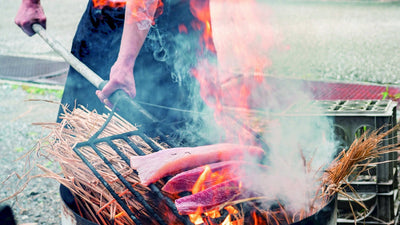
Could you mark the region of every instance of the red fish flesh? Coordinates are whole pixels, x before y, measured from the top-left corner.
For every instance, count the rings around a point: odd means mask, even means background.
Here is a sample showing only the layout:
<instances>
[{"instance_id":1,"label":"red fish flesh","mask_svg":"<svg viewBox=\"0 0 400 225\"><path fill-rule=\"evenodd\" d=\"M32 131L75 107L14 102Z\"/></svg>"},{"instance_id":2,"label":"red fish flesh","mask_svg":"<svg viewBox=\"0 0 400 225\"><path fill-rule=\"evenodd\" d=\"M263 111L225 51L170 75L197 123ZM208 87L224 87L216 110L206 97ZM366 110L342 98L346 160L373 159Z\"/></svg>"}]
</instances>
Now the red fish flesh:
<instances>
[{"instance_id":1,"label":"red fish flesh","mask_svg":"<svg viewBox=\"0 0 400 225\"><path fill-rule=\"evenodd\" d=\"M241 183L239 179L232 179L213 186L209 188L195 194L183 197L175 200L175 204L178 211L181 215L185 215L195 213L197 212L202 213L214 209L223 204L241 198Z\"/></svg>"},{"instance_id":2,"label":"red fish flesh","mask_svg":"<svg viewBox=\"0 0 400 225\"><path fill-rule=\"evenodd\" d=\"M245 161L223 161L216 163L208 164L210 171L213 175L208 176L203 180L203 184L204 188L208 188L215 184L235 178L247 176L251 176L250 172L254 173L256 171L266 171L266 166ZM204 171L206 166L201 166L178 174L172 178L163 186L162 190L169 193L174 194L179 193L185 191L192 191L193 188L200 176Z\"/></svg>"},{"instance_id":3,"label":"red fish flesh","mask_svg":"<svg viewBox=\"0 0 400 225\"><path fill-rule=\"evenodd\" d=\"M176 174L180 172L200 166L220 161L235 160L240 160L253 161L257 158L261 158L264 154L264 150L260 147L226 143L217 144L195 147L191 147L173 148L164 150L143 156L131 156L131 167L137 171L142 184L144 185L148 185L166 176Z\"/></svg>"}]
</instances>

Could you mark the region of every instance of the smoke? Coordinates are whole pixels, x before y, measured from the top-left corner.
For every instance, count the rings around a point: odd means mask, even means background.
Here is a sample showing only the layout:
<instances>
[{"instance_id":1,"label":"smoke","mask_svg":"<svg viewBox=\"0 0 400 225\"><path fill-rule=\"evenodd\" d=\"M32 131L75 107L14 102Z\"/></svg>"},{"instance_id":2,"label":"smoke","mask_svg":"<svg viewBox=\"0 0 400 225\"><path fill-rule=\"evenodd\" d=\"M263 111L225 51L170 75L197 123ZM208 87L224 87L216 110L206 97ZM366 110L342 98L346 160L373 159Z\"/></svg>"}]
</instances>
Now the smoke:
<instances>
[{"instance_id":1,"label":"smoke","mask_svg":"<svg viewBox=\"0 0 400 225\"><path fill-rule=\"evenodd\" d=\"M227 81L239 73L251 74L262 73L271 63L269 57L269 50L275 43L275 34L269 22L270 10L253 0L218 0L211 2L211 10L214 41L217 49L218 57L219 67L222 72L220 73L221 81Z\"/></svg>"},{"instance_id":2,"label":"smoke","mask_svg":"<svg viewBox=\"0 0 400 225\"><path fill-rule=\"evenodd\" d=\"M277 87L270 83L268 77L264 77L264 71L273 63L269 59L270 49L279 44L275 36L275 32L268 22L269 9L266 5L249 0L227 1L213 1L211 6L213 31L218 59L218 72L204 72L204 67L197 70L203 72L199 75L208 76L212 74L218 74L214 81L219 83L221 96L213 96L217 99L208 104L214 111L216 123L224 129L224 137L228 138L227 133L233 135L229 140L255 144L260 142L255 136L248 133L248 127L252 128L252 124L249 124L247 118L239 118L245 127L239 129L235 126L230 113L225 110L229 107L245 108L244 111L250 112L254 110L258 112L259 121L265 121L267 125L262 129L262 142L266 143L268 147L266 160L262 163L268 166L268 171L251 171L258 176L250 177L247 182L253 184L251 192L259 193L268 199L278 201L284 204L287 209L295 211L310 209L310 205L320 187L320 179L325 168L331 161L336 152L336 143L333 126L333 122L330 118L322 116L307 116L289 112L282 113L294 104L301 105L313 100L313 96L302 85L301 81L287 82L278 82L281 86ZM209 94L214 92L208 90L211 84L200 82ZM265 208L272 207L273 201L267 201ZM322 115L322 111L318 113L318 109L314 109L313 114ZM203 130L212 131L210 127L205 126ZM241 115L235 114L236 118Z\"/></svg>"},{"instance_id":3,"label":"smoke","mask_svg":"<svg viewBox=\"0 0 400 225\"><path fill-rule=\"evenodd\" d=\"M320 179L325 168L331 160L336 150L331 121L327 117L283 116L279 119L280 126L273 132L268 133L264 137L268 144L269 148L267 165L270 167L266 176L272 178L267 180L269 184L262 185L263 194L274 195L279 200L283 201L287 207L295 211L302 209L309 209L310 204L317 195L316 194L320 187Z\"/></svg>"},{"instance_id":4,"label":"smoke","mask_svg":"<svg viewBox=\"0 0 400 225\"><path fill-rule=\"evenodd\" d=\"M214 55L212 49L204 48L201 42L210 39L198 37L201 32L191 32L197 27L190 24L182 24L180 33L168 38L173 40L173 48L162 46L168 50L169 57L166 61L171 68L173 80L183 87L188 87L186 99L190 101L188 109L190 118L182 136L190 136L192 132L213 142L229 141L250 144L265 143L268 147L266 160L262 163L268 166L268 171L251 171L259 175L254 178L250 177L248 183L254 184L251 191L258 193L270 200L280 201L287 209L295 211L308 209L320 186L319 180L325 167L329 164L336 151L333 124L329 118L321 116L308 116L282 113L293 104L301 104L314 100L300 81L271 83L265 73L272 62L269 59L270 49L279 44L272 27L268 22L269 9L266 5L249 0L225 1L221 0L211 3L211 22L217 55ZM255 127L247 118L251 112L257 112L255 120L266 125ZM262 136L260 141L255 133L249 132L249 128ZM266 209L274 202L267 201Z\"/></svg>"}]
</instances>

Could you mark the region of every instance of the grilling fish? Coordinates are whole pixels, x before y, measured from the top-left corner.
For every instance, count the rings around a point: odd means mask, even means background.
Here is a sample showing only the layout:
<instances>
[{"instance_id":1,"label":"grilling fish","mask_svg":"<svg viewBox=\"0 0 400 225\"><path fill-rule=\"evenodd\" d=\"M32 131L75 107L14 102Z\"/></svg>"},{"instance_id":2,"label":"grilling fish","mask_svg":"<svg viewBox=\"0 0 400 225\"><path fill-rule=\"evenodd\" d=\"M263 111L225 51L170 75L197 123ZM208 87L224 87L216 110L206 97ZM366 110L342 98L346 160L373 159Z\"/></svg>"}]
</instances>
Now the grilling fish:
<instances>
[{"instance_id":1,"label":"grilling fish","mask_svg":"<svg viewBox=\"0 0 400 225\"><path fill-rule=\"evenodd\" d=\"M200 166L220 161L235 160L255 161L255 158L260 158L265 154L262 148L255 146L251 146L227 143L218 144L195 147L191 147L173 148L164 150L143 156L131 156L131 167L137 171L141 182L144 185L148 185L166 176L174 175L180 172Z\"/></svg>"},{"instance_id":2,"label":"grilling fish","mask_svg":"<svg viewBox=\"0 0 400 225\"><path fill-rule=\"evenodd\" d=\"M218 206L222 204L242 198L241 183L239 178L234 178L236 179L229 180L213 186L195 194L183 197L175 200L175 204L179 214L184 215L195 213L200 213L208 211L214 209Z\"/></svg>"},{"instance_id":3,"label":"grilling fish","mask_svg":"<svg viewBox=\"0 0 400 225\"><path fill-rule=\"evenodd\" d=\"M266 166L245 161L235 161L225 161L216 163L208 164L209 169L211 170L209 175L203 180L203 184L204 188L208 188L213 185L238 177L252 176L248 173L254 173L257 171L262 172L266 171ZM195 184L200 176L205 170L207 166L201 166L178 174L172 178L163 186L162 190L169 193L174 194L186 191L192 191Z\"/></svg>"}]
</instances>

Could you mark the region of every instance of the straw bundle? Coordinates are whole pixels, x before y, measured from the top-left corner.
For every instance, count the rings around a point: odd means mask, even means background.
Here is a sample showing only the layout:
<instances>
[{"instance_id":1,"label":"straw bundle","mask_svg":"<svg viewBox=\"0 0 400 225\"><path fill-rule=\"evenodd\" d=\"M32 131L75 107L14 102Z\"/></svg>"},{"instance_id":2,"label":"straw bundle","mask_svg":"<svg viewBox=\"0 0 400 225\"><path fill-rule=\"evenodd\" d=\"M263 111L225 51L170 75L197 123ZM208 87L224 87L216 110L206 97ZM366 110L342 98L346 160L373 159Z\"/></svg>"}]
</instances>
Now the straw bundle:
<instances>
[{"instance_id":1,"label":"straw bundle","mask_svg":"<svg viewBox=\"0 0 400 225\"><path fill-rule=\"evenodd\" d=\"M326 170L321 178L322 182L322 196L330 196L336 193L338 193L344 196L348 199L358 204L365 209L364 214L368 213L368 208L363 203L359 201L360 197L351 185L351 182L357 178L362 173L368 170L371 165L382 163L391 163L388 161L380 162L376 162L378 158L385 154L396 152L400 151L400 144L397 140L397 134L400 124L399 124L385 131L387 127L385 126L373 131L369 130L364 133L352 143L348 150L343 150L333 161ZM357 216L353 209L351 202L349 202L349 206L352 211L354 221L356 221ZM344 191L347 187L352 192L350 193Z\"/></svg>"},{"instance_id":2,"label":"straw bundle","mask_svg":"<svg viewBox=\"0 0 400 225\"><path fill-rule=\"evenodd\" d=\"M100 115L95 112L91 112L82 107L76 109L72 112L67 112L63 115L62 122L58 124L48 124L42 125L52 130L50 134L42 140L39 146L41 152L48 155L48 157L59 163L62 171L61 175L55 173L39 165L42 170L46 172L46 176L57 180L78 196L77 199L82 216L100 224L110 224L114 221L115 224L132 224L133 222L129 217L117 203L109 192L101 183L89 169L87 165L76 154L72 148L78 143L86 141L96 133L106 121L107 115ZM98 156L91 147L83 147L78 149L89 161L100 174L122 198L135 214L151 219L152 218L135 199L118 178ZM133 185L135 190L142 194L147 201L149 197L147 194L151 189L138 183L139 179L127 163L125 163L111 147L107 143L102 143L96 146L101 152L124 177L127 181ZM118 116L113 116L111 120L105 128L98 138L110 136L136 130L138 129ZM127 143L115 141L114 143L118 146L119 150L129 157L136 154ZM133 136L129 138L147 154L151 152L151 148L139 137ZM148 202L154 202L154 208L162 210L162 202L152 201ZM165 211L164 214L169 215Z\"/></svg>"},{"instance_id":3,"label":"straw bundle","mask_svg":"<svg viewBox=\"0 0 400 225\"><path fill-rule=\"evenodd\" d=\"M394 127L384 132L385 127L372 131L368 131L362 134L360 138L356 139L351 145L348 150L343 150L333 161L325 172L322 178L322 182L324 186L324 193L330 195L335 192L341 191L344 187L349 186L349 177L353 175L353 179L366 170L368 165L372 165L372 161L387 153L395 152L399 150L400 144L395 140L398 136L389 137L396 132L400 126L400 123ZM390 143L384 145L384 141ZM345 182L346 186L340 185ZM379 162L382 163L390 163L388 162ZM392 140L387 139L392 137Z\"/></svg>"}]
</instances>

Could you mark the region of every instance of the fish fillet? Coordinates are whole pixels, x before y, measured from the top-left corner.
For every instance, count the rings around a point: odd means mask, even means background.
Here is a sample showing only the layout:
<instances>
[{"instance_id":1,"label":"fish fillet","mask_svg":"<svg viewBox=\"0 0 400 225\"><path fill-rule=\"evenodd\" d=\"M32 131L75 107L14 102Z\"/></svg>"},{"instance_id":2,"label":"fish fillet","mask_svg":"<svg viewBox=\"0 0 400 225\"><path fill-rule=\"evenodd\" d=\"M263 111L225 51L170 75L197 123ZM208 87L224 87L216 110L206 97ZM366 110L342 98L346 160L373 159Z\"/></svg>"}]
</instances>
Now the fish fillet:
<instances>
[{"instance_id":1,"label":"fish fillet","mask_svg":"<svg viewBox=\"0 0 400 225\"><path fill-rule=\"evenodd\" d=\"M220 161L235 160L241 160L252 161L261 158L265 152L261 147L226 143L194 147L173 148L164 150L143 156L132 156L130 159L131 167L137 171L141 182L144 185L148 185L166 176L177 174L177 173L200 166Z\"/></svg>"},{"instance_id":2,"label":"fish fillet","mask_svg":"<svg viewBox=\"0 0 400 225\"><path fill-rule=\"evenodd\" d=\"M178 211L181 215L185 215L190 214L197 212L205 212L216 208L220 205L230 201L233 201L241 197L241 192L240 183L239 179L232 179L211 187L195 194L183 197L175 200L175 204Z\"/></svg>"},{"instance_id":3,"label":"fish fillet","mask_svg":"<svg viewBox=\"0 0 400 225\"><path fill-rule=\"evenodd\" d=\"M245 161L236 161L233 160L229 161L223 161L221 162L208 164L212 174L205 177L202 184L204 188L208 188L215 184L223 182L238 177L252 176L251 172L252 173L258 171L262 172L266 171L267 167L263 165L249 162ZM192 191L193 188L200 176L205 170L205 166L202 166L195 168L178 174L172 178L163 186L162 190L169 193L174 194L186 191Z\"/></svg>"}]
</instances>

